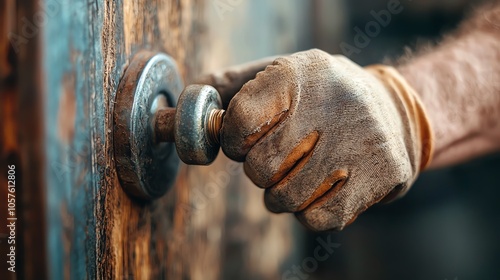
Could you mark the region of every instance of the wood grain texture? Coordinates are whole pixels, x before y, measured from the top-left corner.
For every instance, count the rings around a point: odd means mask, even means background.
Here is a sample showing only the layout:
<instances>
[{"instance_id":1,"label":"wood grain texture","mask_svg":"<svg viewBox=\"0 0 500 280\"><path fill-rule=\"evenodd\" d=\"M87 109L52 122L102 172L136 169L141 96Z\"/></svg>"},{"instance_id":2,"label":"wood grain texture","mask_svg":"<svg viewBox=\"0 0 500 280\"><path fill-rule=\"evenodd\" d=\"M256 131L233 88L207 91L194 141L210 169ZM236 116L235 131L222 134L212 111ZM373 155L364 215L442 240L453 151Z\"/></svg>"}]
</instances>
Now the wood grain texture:
<instances>
[{"instance_id":1,"label":"wood grain texture","mask_svg":"<svg viewBox=\"0 0 500 280\"><path fill-rule=\"evenodd\" d=\"M228 177L241 175L241 167L228 165L223 160L209 168L183 167L178 175L177 185L164 197L151 203L142 203L132 199L121 190L114 165L111 127L113 102L120 78L133 55L141 49L164 51L176 59L181 72L188 81L198 72L200 59L199 50L202 46L203 2L191 0L173 1L69 1L48 0L39 8L45 12L47 21L43 29L42 66L44 90L46 96L44 112L47 189L48 266L50 279L84 278L95 279L220 279L223 254L222 248L224 217L226 211L225 190L229 184Z\"/></svg>"},{"instance_id":2,"label":"wood grain texture","mask_svg":"<svg viewBox=\"0 0 500 280\"><path fill-rule=\"evenodd\" d=\"M218 279L221 263L220 233L211 234L212 242L207 242L207 232L213 224L219 227L223 224L223 203L212 203L204 210L193 216L192 186L194 178L204 178L200 169L183 167L173 190L159 200L145 203L131 199L120 187L114 164L112 140L112 108L118 83L127 65L136 52L142 49L163 51L175 58L184 77L196 74L201 21L202 1L194 0L168 1L143 0L135 1L71 1L67 4L53 0L55 12L49 17L44 33L44 67L46 74L47 111L46 120L48 131L47 146L49 166L56 166L48 171L49 217L48 221L51 234L49 238L51 279L75 278L122 279ZM213 199L223 201L224 195ZM209 207L219 208L215 213ZM51 3L47 0L47 8Z\"/></svg>"},{"instance_id":3,"label":"wood grain texture","mask_svg":"<svg viewBox=\"0 0 500 280\"><path fill-rule=\"evenodd\" d=\"M99 140L104 139L103 153L105 161L105 175L100 182L99 201L96 212L105 216L97 215L96 226L98 259L104 259L97 266L97 277L110 278L153 279L158 278L179 279L183 278L192 279L197 267L203 267L203 263L193 261L193 256L205 249L189 239L197 238L204 233L205 227L201 232L194 229L186 207L189 203L188 170L181 171L178 182L172 191L160 199L151 203L144 204L131 199L120 188L114 168L110 134L93 139L95 145L99 145ZM124 66L137 50L146 48L165 51L176 59L184 76L188 67L195 64L197 30L193 29L193 23L197 21L196 12L203 7L194 1L125 1L121 3L106 2L103 9L103 27L101 32L104 73L103 91L105 108L109 108L114 97L115 90ZM104 128L110 128L111 110L104 112ZM203 272L208 273L219 270L220 262Z\"/></svg>"},{"instance_id":4,"label":"wood grain texture","mask_svg":"<svg viewBox=\"0 0 500 280\"><path fill-rule=\"evenodd\" d=\"M143 49L166 52L175 59L185 80L189 82L198 75L204 63L216 54L223 57L224 53L214 53L215 48L207 48L206 25L213 18L207 18L205 10L213 2L200 0L39 0L22 0L26 8L18 8L18 31L22 33L27 27L34 34L21 46L19 71L24 71L19 88L19 103L34 111L19 118L20 127L20 156L25 172L26 197L22 200L28 207L24 212L26 240L26 279L219 279L225 275L230 279L243 273L249 278L277 276L277 268L288 251L290 239L282 237L289 228L283 223L279 228L271 227L275 218L270 219L261 202L260 192L255 189L250 200L239 187L250 183L241 181L242 166L220 156L211 167L182 166L175 187L163 197L150 203L140 202L129 197L121 188L114 165L112 130L113 103L120 78L134 54ZM45 20L36 24L37 16ZM226 256L233 257L233 261L225 261ZM225 221L229 215L233 222Z\"/></svg>"}]
</instances>

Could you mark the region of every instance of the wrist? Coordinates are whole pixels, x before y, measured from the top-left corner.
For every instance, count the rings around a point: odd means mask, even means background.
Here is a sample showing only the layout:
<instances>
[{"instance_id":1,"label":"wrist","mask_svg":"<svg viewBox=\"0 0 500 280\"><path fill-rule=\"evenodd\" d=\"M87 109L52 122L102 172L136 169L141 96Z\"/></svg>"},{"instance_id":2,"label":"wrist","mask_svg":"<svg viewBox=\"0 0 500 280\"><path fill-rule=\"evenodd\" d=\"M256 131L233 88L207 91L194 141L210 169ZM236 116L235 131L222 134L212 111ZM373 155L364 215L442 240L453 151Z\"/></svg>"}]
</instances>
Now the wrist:
<instances>
[{"instance_id":1,"label":"wrist","mask_svg":"<svg viewBox=\"0 0 500 280\"><path fill-rule=\"evenodd\" d=\"M446 59L439 53L431 53L425 56L415 58L409 63L398 66L397 69L401 74L416 91L427 110L430 122L434 130L435 140L435 151L431 168L440 167L458 163L479 155L500 149L500 133L498 121L500 111L494 107L500 108L500 104L494 100L487 102L477 99L480 95L463 86L463 80L453 74L458 66L450 62L451 59ZM466 78L472 80L477 79L474 74Z\"/></svg>"},{"instance_id":2,"label":"wrist","mask_svg":"<svg viewBox=\"0 0 500 280\"><path fill-rule=\"evenodd\" d=\"M394 96L394 100L399 108L404 128L407 146L413 145L413 149L418 152L413 160L418 167L418 171L421 171L429 166L432 158L434 147L434 135L428 115L424 106L419 96L416 92L396 69L390 66L382 65L372 65L364 68L381 81L389 92Z\"/></svg>"}]
</instances>

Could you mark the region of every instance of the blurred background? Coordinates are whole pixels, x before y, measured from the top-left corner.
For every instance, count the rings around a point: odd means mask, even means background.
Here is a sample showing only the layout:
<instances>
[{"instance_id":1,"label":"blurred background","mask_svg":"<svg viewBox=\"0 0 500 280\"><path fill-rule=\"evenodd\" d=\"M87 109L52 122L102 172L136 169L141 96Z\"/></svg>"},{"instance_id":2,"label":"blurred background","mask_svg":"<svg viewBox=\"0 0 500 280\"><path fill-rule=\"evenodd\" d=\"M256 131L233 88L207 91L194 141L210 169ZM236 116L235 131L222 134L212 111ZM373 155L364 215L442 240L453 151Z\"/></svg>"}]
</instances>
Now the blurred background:
<instances>
[{"instance_id":1,"label":"blurred background","mask_svg":"<svg viewBox=\"0 0 500 280\"><path fill-rule=\"evenodd\" d=\"M243 178L228 189L228 201L245 202L230 204L235 208L228 210L227 233L229 237L224 253L228 262L223 270L225 279L356 279L500 279L498 263L500 259L500 226L498 218L500 211L500 155L496 154L445 169L424 172L407 195L393 204L373 206L342 232L318 234L308 232L289 215L276 215L265 212L262 200L262 191ZM305 1L277 0L238 1L231 10L220 12L215 4L207 9L211 20L205 34L211 45L203 67L204 72L266 56L294 52L315 47L329 52L343 54L361 65L394 60L405 53L405 47L413 50L439 42L443 35L455 28L462 19L483 1L450 0L446 1L394 1L401 4L402 11L391 16L390 22L371 38L367 45L352 53L346 53L342 48L342 43L355 47L356 26L363 30L367 23L374 20L372 13L387 10L388 0L327 0ZM318 237L325 241L330 239L339 246L325 261L312 261L314 250L320 243ZM265 235L269 225L277 229ZM294 273L294 267L300 267L301 273ZM279 264L279 272L273 266Z\"/></svg>"}]
</instances>

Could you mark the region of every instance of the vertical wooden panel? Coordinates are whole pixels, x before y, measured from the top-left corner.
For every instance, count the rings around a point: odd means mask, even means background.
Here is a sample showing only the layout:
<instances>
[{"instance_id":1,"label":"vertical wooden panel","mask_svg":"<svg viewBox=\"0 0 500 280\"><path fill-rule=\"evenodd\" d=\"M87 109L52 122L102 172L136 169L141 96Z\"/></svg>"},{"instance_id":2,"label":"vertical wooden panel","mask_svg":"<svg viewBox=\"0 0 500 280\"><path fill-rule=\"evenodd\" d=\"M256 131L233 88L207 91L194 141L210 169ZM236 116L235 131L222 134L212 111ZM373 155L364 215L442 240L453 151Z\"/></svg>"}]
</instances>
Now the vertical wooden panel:
<instances>
[{"instance_id":1,"label":"vertical wooden panel","mask_svg":"<svg viewBox=\"0 0 500 280\"><path fill-rule=\"evenodd\" d=\"M198 0L164 1L147 0L131 1L68 1L46 0L43 9L51 8L47 23L44 27L44 71L47 112L45 118L47 131L48 175L48 207L49 243L51 279L69 278L142 279L172 279L191 278L193 272L209 274L217 279L221 258L215 258L205 270L193 268L203 267L203 263L192 261L206 242L203 238L206 228L194 229L189 208L190 200L188 176L195 176L185 167L179 175L177 186L164 197L151 203L142 203L130 198L120 187L113 160L112 131L112 111L115 92L124 69L136 52L142 49L149 49L167 52L177 60L182 73L186 77L196 72L199 20L203 5ZM203 242L191 242L200 238Z\"/></svg>"},{"instance_id":2,"label":"vertical wooden panel","mask_svg":"<svg viewBox=\"0 0 500 280\"><path fill-rule=\"evenodd\" d=\"M8 187L8 165L17 165L18 171L21 167L20 162L20 149L18 133L18 92L16 80L15 57L9 41L8 34L14 31L15 10L14 1L8 1L0 2L0 118L1 122L0 133L0 221L1 226L0 229L0 279L16 279L16 273L9 270L19 271L21 264L19 245L21 241L20 232L17 237L17 244L12 244L11 231L7 226L7 219L9 216L7 203L9 194ZM10 262L11 248L12 245L16 246L17 252L15 262L16 266L13 269ZM17 193L9 193L12 195L17 195ZM15 229L19 232L19 227Z\"/></svg>"},{"instance_id":3,"label":"vertical wooden panel","mask_svg":"<svg viewBox=\"0 0 500 280\"><path fill-rule=\"evenodd\" d=\"M166 278L191 278L192 258L200 248L193 247L186 236L198 234L190 224L189 214L180 207L188 204L189 192L187 180L188 170L181 171L177 185L173 190L159 200L145 204L140 203L132 199L122 191L118 182L112 156L111 135L103 133L102 137L94 137L95 145L102 143L103 149L96 156L103 152L106 170L99 183L100 187L97 200L103 202L97 206L96 213L100 213L104 216L97 216L96 225L98 253L105 252L101 257L104 261L98 265L98 276L115 278L124 277L143 279ZM195 63L197 33L192 24L196 21L195 12L203 7L194 1L183 1L144 1L105 3L103 11L103 27L101 33L104 74L103 92L105 108L110 108L120 76L126 64L135 52L143 48L165 51L176 59L183 74L187 73L186 68ZM104 124L96 124L96 127L110 128L111 110L103 111L95 110L96 115L102 114Z\"/></svg>"},{"instance_id":4,"label":"vertical wooden panel","mask_svg":"<svg viewBox=\"0 0 500 280\"><path fill-rule=\"evenodd\" d=\"M8 197L7 181L7 166L12 159L12 154L17 151L19 154L19 148L15 131L16 122L15 115L16 99L13 76L14 65L9 60L9 54L10 44L8 38L8 33L12 31L12 23L14 19L10 16L13 12L13 1L4 1L0 3L0 118L3 122L0 131L0 202L6 202ZM15 279L13 273L9 273L8 268L9 267L7 253L10 248L8 243L8 239L10 232L7 227L0 227L0 277L3 279ZM6 221L8 216L6 203L0 203L0 220L2 224Z\"/></svg>"},{"instance_id":5,"label":"vertical wooden panel","mask_svg":"<svg viewBox=\"0 0 500 280\"><path fill-rule=\"evenodd\" d=\"M46 234L44 216L45 205L44 158L43 145L44 141L43 110L43 99L41 87L40 70L39 34L38 29L29 24L37 9L38 1L33 0L13 1L2 1L1 8L2 28L0 43L0 104L2 120L1 151L0 161L2 172L0 182L4 190L7 186L7 182L3 180L5 175L7 165L15 165L15 201L15 215L17 219L15 223L15 245L15 250L16 258L15 275L8 273L3 268L0 273L2 279L8 279L14 276L18 279L44 279L47 271L45 259L46 245L45 238ZM1 205L6 206L7 199L2 197ZM5 213L8 209L2 207L1 211ZM2 250L2 256L8 252ZM2 217L2 225L6 222Z\"/></svg>"}]
</instances>

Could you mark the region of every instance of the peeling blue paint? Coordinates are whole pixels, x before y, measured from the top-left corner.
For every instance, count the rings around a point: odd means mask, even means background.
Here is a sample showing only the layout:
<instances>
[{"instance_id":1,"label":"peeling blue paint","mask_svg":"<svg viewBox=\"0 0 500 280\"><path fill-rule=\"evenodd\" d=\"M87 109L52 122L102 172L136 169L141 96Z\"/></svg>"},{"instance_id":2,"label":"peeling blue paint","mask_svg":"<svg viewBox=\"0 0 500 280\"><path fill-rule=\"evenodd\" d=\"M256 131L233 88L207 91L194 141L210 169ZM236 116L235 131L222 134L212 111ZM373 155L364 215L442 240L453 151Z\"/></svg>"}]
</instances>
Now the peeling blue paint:
<instances>
[{"instance_id":1,"label":"peeling blue paint","mask_svg":"<svg viewBox=\"0 0 500 280\"><path fill-rule=\"evenodd\" d=\"M57 0L45 0L41 11L50 9L51 13L46 13L46 19L43 29L43 61L46 98L45 111L47 165L47 212L49 279L66 279L65 267L70 267L70 275L71 279L96 278L96 248L95 235L96 231L95 210L95 198L98 191L99 174L94 174L95 170L92 160L92 138L94 134L93 127L104 120L104 108L95 108L102 112L93 118L93 104L102 104L103 94L95 89L102 88L102 73L102 66L100 34L103 14L98 7L103 5L102 1L90 2L82 0L69 1ZM58 122L64 79L73 74L75 78L74 90L76 107L74 137L71 143L65 144L58 137ZM69 246L69 252L65 252L65 246ZM102 125L98 128L103 129Z\"/></svg>"}]
</instances>

